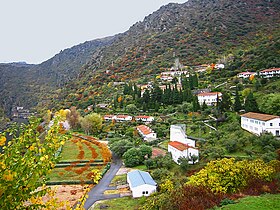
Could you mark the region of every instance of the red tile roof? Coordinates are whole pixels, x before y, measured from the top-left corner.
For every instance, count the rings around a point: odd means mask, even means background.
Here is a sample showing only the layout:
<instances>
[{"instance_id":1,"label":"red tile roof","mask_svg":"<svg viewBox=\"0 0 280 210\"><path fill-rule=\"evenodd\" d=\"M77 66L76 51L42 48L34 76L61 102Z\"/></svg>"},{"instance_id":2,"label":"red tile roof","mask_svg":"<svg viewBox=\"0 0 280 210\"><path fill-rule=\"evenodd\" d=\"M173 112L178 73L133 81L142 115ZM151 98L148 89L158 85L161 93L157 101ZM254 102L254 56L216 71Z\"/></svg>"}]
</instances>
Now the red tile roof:
<instances>
[{"instance_id":1,"label":"red tile roof","mask_svg":"<svg viewBox=\"0 0 280 210\"><path fill-rule=\"evenodd\" d=\"M129 115L117 115L117 118L125 118L129 117Z\"/></svg>"},{"instance_id":2,"label":"red tile roof","mask_svg":"<svg viewBox=\"0 0 280 210\"><path fill-rule=\"evenodd\" d=\"M243 72L239 73L239 75L242 74L256 74L256 72Z\"/></svg>"},{"instance_id":3,"label":"red tile roof","mask_svg":"<svg viewBox=\"0 0 280 210\"><path fill-rule=\"evenodd\" d=\"M194 148L186 144L180 143L182 142L173 141L171 142L168 143L170 144L167 144L177 149L178 150L183 151L189 148Z\"/></svg>"},{"instance_id":4,"label":"red tile roof","mask_svg":"<svg viewBox=\"0 0 280 210\"><path fill-rule=\"evenodd\" d=\"M137 116L134 118L144 118L147 119L151 117L149 116Z\"/></svg>"},{"instance_id":5,"label":"red tile roof","mask_svg":"<svg viewBox=\"0 0 280 210\"><path fill-rule=\"evenodd\" d=\"M280 68L274 68L270 69L266 69L261 71L261 72L265 72L278 71L280 70Z\"/></svg>"},{"instance_id":6,"label":"red tile roof","mask_svg":"<svg viewBox=\"0 0 280 210\"><path fill-rule=\"evenodd\" d=\"M154 132L147 126L145 125L140 125L136 127L145 135L147 135Z\"/></svg>"},{"instance_id":7,"label":"red tile roof","mask_svg":"<svg viewBox=\"0 0 280 210\"><path fill-rule=\"evenodd\" d=\"M222 93L220 92L209 92L207 93L199 93L198 96L212 96L219 95Z\"/></svg>"},{"instance_id":8,"label":"red tile roof","mask_svg":"<svg viewBox=\"0 0 280 210\"><path fill-rule=\"evenodd\" d=\"M240 116L243 117L250 118L259 120L264 121L268 121L276 118L280 118L279 116L264 114L257 113L251 112L247 112L249 113L246 113Z\"/></svg>"}]
</instances>

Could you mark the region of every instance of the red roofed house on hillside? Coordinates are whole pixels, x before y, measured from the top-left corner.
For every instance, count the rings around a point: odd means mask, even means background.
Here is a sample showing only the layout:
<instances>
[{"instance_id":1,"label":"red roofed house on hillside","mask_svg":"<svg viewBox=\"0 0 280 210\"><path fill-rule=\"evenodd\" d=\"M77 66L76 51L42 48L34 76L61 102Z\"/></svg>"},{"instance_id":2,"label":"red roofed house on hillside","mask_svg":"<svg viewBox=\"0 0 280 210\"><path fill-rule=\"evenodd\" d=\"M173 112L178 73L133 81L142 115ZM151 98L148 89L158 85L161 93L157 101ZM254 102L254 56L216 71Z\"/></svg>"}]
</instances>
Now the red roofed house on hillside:
<instances>
[{"instance_id":1,"label":"red roofed house on hillside","mask_svg":"<svg viewBox=\"0 0 280 210\"><path fill-rule=\"evenodd\" d=\"M148 116L135 116L135 120L138 121L146 122L150 122L154 121L154 117Z\"/></svg>"},{"instance_id":2,"label":"red roofed house on hillside","mask_svg":"<svg viewBox=\"0 0 280 210\"><path fill-rule=\"evenodd\" d=\"M267 69L260 71L260 76L265 78L269 78L277 76L279 77L280 75L280 68L270 68L272 69Z\"/></svg>"},{"instance_id":3,"label":"red roofed house on hillside","mask_svg":"<svg viewBox=\"0 0 280 210\"><path fill-rule=\"evenodd\" d=\"M265 114L256 113L252 112L249 112L242 115L241 116L241 127L246 130L256 135L259 135L264 132L269 132L273 134L275 136L280 136L280 116L271 115Z\"/></svg>"},{"instance_id":4,"label":"red roofed house on hillside","mask_svg":"<svg viewBox=\"0 0 280 210\"><path fill-rule=\"evenodd\" d=\"M199 157L199 152L197 148L195 148L195 141L188 138L186 134L185 133L185 129L186 131L185 125L171 125L170 132L170 141L168 145L168 152L170 152L172 156L172 158L178 165L178 159L181 157L187 158L189 159L189 163L191 164L193 163L192 158L193 156ZM197 160L194 162L198 162L198 158Z\"/></svg>"},{"instance_id":5,"label":"red roofed house on hillside","mask_svg":"<svg viewBox=\"0 0 280 210\"><path fill-rule=\"evenodd\" d=\"M198 101L201 106L204 102L209 106L212 106L217 104L217 98L221 99L222 93L220 92L209 92L207 93L200 93L196 96L198 96Z\"/></svg>"},{"instance_id":6,"label":"red roofed house on hillside","mask_svg":"<svg viewBox=\"0 0 280 210\"><path fill-rule=\"evenodd\" d=\"M252 74L253 75L256 75L258 73L254 72L242 72L237 75L239 78L250 78Z\"/></svg>"},{"instance_id":7,"label":"red roofed house on hillside","mask_svg":"<svg viewBox=\"0 0 280 210\"><path fill-rule=\"evenodd\" d=\"M140 125L136 127L139 134L141 135L144 140L144 141L148 141L149 142L157 139L157 135L156 134L152 129L145 125Z\"/></svg>"}]
</instances>

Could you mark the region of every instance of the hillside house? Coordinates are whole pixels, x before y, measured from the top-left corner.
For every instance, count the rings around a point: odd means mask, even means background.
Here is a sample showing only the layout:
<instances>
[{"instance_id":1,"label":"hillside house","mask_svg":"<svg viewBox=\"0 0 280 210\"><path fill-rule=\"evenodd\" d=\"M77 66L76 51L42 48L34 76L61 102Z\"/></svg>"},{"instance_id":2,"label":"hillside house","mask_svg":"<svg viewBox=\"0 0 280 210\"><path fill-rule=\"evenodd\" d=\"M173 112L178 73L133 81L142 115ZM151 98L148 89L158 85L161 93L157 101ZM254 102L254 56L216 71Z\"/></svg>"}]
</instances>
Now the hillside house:
<instances>
[{"instance_id":1,"label":"hillside house","mask_svg":"<svg viewBox=\"0 0 280 210\"><path fill-rule=\"evenodd\" d=\"M131 121L132 120L132 116L126 115L117 115L115 119L117 120L115 121Z\"/></svg>"},{"instance_id":2,"label":"hillside house","mask_svg":"<svg viewBox=\"0 0 280 210\"><path fill-rule=\"evenodd\" d=\"M279 116L264 114L257 113L251 112L249 112L242 115L241 116L241 127L246 130L256 135L259 135L264 132L269 132L273 134L275 136L280 136L280 118Z\"/></svg>"},{"instance_id":3,"label":"hillside house","mask_svg":"<svg viewBox=\"0 0 280 210\"><path fill-rule=\"evenodd\" d=\"M258 73L255 72L242 72L238 74L237 73L237 77L245 79L248 78L250 78L253 74L254 76Z\"/></svg>"},{"instance_id":4,"label":"hillside house","mask_svg":"<svg viewBox=\"0 0 280 210\"><path fill-rule=\"evenodd\" d=\"M152 129L145 125L140 125L136 127L137 130L140 135L143 139L145 141L149 141L147 142L153 141L157 139L157 135Z\"/></svg>"},{"instance_id":5,"label":"hillside house","mask_svg":"<svg viewBox=\"0 0 280 210\"><path fill-rule=\"evenodd\" d=\"M269 78L278 76L279 78L280 74L280 68L270 68L272 69L267 69L260 71L260 76L265 78Z\"/></svg>"},{"instance_id":6,"label":"hillside house","mask_svg":"<svg viewBox=\"0 0 280 210\"><path fill-rule=\"evenodd\" d=\"M199 152L197 148L195 148L195 141L191 139L189 139L185 133L186 129L185 125L171 125L170 132L170 141L168 145L168 152L170 152L172 156L172 158L178 165L178 159L181 157L187 158L189 159L189 163L191 164L193 163L192 159L192 155L193 156L199 157ZM195 162L198 162L198 158L197 160Z\"/></svg>"},{"instance_id":7,"label":"hillside house","mask_svg":"<svg viewBox=\"0 0 280 210\"><path fill-rule=\"evenodd\" d=\"M127 173L127 181L132 192L132 196L135 198L136 197L149 196L151 193L156 192L157 184L148 172L140 171L141 170L136 170Z\"/></svg>"},{"instance_id":8,"label":"hillside house","mask_svg":"<svg viewBox=\"0 0 280 210\"><path fill-rule=\"evenodd\" d=\"M106 121L110 121L117 118L116 117L115 115L104 115L103 119Z\"/></svg>"},{"instance_id":9,"label":"hillside house","mask_svg":"<svg viewBox=\"0 0 280 210\"><path fill-rule=\"evenodd\" d=\"M211 106L215 106L217 103L217 99L221 99L222 93L220 92L210 92L206 93L201 93L197 94L199 103L201 106L204 102L205 100L206 105Z\"/></svg>"},{"instance_id":10,"label":"hillside house","mask_svg":"<svg viewBox=\"0 0 280 210\"><path fill-rule=\"evenodd\" d=\"M137 121L146 122L150 122L154 121L154 117L148 116L142 115L144 116L135 116L135 120Z\"/></svg>"}]
</instances>

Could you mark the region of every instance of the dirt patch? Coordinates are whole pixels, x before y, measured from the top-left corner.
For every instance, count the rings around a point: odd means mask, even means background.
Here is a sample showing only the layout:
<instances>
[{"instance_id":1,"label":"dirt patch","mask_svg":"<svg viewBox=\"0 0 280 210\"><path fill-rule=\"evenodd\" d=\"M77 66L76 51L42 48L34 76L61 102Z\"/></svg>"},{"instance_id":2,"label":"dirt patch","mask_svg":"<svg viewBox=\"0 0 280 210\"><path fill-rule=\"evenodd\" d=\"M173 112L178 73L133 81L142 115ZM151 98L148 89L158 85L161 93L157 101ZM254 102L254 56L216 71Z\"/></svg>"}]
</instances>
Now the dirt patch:
<instances>
[{"instance_id":1,"label":"dirt patch","mask_svg":"<svg viewBox=\"0 0 280 210\"><path fill-rule=\"evenodd\" d=\"M56 198L57 198L59 202L62 201L69 201L71 208L84 194L86 186L78 185L56 185L51 187L55 192L56 190L55 197Z\"/></svg>"},{"instance_id":2,"label":"dirt patch","mask_svg":"<svg viewBox=\"0 0 280 210\"><path fill-rule=\"evenodd\" d=\"M164 156L166 155L167 151L164 150L159 148L152 148L152 158L154 158L161 155Z\"/></svg>"}]
</instances>

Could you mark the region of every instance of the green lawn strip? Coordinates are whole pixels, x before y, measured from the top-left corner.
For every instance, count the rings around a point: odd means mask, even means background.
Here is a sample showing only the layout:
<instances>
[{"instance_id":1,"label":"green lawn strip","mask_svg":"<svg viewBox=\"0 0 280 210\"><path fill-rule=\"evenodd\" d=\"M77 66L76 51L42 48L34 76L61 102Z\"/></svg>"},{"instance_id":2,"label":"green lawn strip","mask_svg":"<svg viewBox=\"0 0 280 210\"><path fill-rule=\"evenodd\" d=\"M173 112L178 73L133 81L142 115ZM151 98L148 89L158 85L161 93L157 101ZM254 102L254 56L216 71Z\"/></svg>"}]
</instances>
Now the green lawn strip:
<instances>
[{"instance_id":1,"label":"green lawn strip","mask_svg":"<svg viewBox=\"0 0 280 210\"><path fill-rule=\"evenodd\" d=\"M215 208L215 209L232 210L243 210L254 209L269 210L280 209L280 194L263 194L265 195L257 196L249 196L238 200L236 204L230 204L219 208Z\"/></svg>"},{"instance_id":2,"label":"green lawn strip","mask_svg":"<svg viewBox=\"0 0 280 210\"><path fill-rule=\"evenodd\" d=\"M129 197L122 197L124 198L120 198L108 200L102 201L101 203L97 203L93 208L90 208L90 210L99 209L103 208L101 207L103 206L107 206L107 210L125 209L126 210L134 210L143 205L145 201L145 197L137 199Z\"/></svg>"},{"instance_id":3,"label":"green lawn strip","mask_svg":"<svg viewBox=\"0 0 280 210\"><path fill-rule=\"evenodd\" d=\"M75 173L75 171L73 171L82 167L74 167L70 170L72 171L66 171L65 168L54 168L51 173L51 174L48 175L48 178L50 178L49 182L64 181L78 181L82 180L85 181L90 180L90 179L86 177L91 171L92 170L97 168L102 172L105 166L103 165L99 166L95 166L89 167L89 169L84 171L80 174Z\"/></svg>"},{"instance_id":4,"label":"green lawn strip","mask_svg":"<svg viewBox=\"0 0 280 210\"><path fill-rule=\"evenodd\" d=\"M121 174L123 175L119 175L115 176L111 182L110 186L113 186L122 185L126 184L127 176L126 174Z\"/></svg>"}]
</instances>

